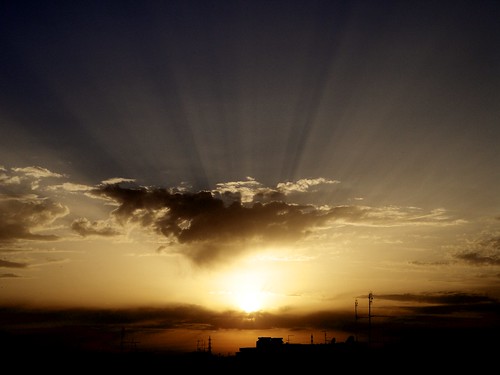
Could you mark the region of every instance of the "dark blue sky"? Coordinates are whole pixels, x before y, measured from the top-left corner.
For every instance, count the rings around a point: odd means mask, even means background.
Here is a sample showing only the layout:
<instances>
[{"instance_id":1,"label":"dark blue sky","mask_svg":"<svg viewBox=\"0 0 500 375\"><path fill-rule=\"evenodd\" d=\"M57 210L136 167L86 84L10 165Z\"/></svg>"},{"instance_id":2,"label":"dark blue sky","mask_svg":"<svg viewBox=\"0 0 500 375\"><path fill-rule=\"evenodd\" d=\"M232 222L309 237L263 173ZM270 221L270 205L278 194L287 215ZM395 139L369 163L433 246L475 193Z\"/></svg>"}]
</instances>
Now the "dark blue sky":
<instances>
[{"instance_id":1,"label":"dark blue sky","mask_svg":"<svg viewBox=\"0 0 500 375\"><path fill-rule=\"evenodd\" d=\"M469 180L484 179L484 183L499 183L499 178L480 174L478 169L499 162L496 147L499 92L499 5L497 1L407 2L377 1L130 1L40 2L8 1L3 4L1 27L1 159L5 165L40 164L94 182L111 177L135 178L145 184L175 184L183 180L202 189L221 181L237 180L250 176L267 183L320 176L350 180L354 183L380 185L380 179L396 179L407 194L424 179L441 179L445 173ZM420 166L430 167L425 173Z\"/></svg>"}]
</instances>

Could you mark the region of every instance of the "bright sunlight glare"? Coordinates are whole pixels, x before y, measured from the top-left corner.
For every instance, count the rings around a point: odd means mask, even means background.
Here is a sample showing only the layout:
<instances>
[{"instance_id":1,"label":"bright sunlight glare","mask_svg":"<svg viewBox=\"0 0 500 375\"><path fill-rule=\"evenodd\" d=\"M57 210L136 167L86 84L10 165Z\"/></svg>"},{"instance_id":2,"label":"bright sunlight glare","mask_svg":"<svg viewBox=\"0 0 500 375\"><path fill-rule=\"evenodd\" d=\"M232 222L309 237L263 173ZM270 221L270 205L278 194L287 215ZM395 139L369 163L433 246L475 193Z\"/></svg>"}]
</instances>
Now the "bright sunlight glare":
<instances>
[{"instance_id":1,"label":"bright sunlight glare","mask_svg":"<svg viewBox=\"0 0 500 375\"><path fill-rule=\"evenodd\" d=\"M237 304L239 308L247 313L255 312L261 309L264 296L261 292L248 290L248 291L236 292L235 299Z\"/></svg>"},{"instance_id":2,"label":"bright sunlight glare","mask_svg":"<svg viewBox=\"0 0 500 375\"><path fill-rule=\"evenodd\" d=\"M265 267L258 269L252 267L244 270L244 271L240 269L239 272L230 274L225 281L227 295L230 296L231 304L235 307L247 313L258 311L266 307L266 301L269 293L266 289L267 281Z\"/></svg>"}]
</instances>

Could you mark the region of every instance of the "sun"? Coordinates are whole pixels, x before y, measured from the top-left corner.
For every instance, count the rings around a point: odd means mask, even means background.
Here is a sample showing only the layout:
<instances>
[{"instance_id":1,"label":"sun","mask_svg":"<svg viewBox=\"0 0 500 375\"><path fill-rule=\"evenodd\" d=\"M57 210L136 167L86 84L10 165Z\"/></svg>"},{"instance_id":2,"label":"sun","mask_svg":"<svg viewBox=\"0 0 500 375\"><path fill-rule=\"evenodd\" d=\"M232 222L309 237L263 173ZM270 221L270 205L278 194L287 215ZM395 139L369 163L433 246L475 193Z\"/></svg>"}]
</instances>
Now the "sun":
<instances>
[{"instance_id":1,"label":"sun","mask_svg":"<svg viewBox=\"0 0 500 375\"><path fill-rule=\"evenodd\" d=\"M239 292L235 292L235 301L238 307L245 312L248 313L256 312L262 308L263 303L265 295L262 292L249 290L244 290Z\"/></svg>"},{"instance_id":2,"label":"sun","mask_svg":"<svg viewBox=\"0 0 500 375\"><path fill-rule=\"evenodd\" d=\"M270 298L270 292L268 282L267 270L262 267L242 267L235 270L234 269L219 280L221 284L221 288L224 292L223 295L226 301L232 308L236 308L246 313L252 313L267 308L267 304Z\"/></svg>"},{"instance_id":3,"label":"sun","mask_svg":"<svg viewBox=\"0 0 500 375\"><path fill-rule=\"evenodd\" d=\"M269 312L274 311L282 304L288 303L287 299L289 294L287 291L291 284L286 282L289 273L285 267L288 264L277 263L275 252L268 251L262 252L257 256L250 256L240 259L222 272L218 273L217 277L213 279L214 283L212 287L211 298L211 303L215 306L226 309L240 311L248 314L265 311Z\"/></svg>"}]
</instances>

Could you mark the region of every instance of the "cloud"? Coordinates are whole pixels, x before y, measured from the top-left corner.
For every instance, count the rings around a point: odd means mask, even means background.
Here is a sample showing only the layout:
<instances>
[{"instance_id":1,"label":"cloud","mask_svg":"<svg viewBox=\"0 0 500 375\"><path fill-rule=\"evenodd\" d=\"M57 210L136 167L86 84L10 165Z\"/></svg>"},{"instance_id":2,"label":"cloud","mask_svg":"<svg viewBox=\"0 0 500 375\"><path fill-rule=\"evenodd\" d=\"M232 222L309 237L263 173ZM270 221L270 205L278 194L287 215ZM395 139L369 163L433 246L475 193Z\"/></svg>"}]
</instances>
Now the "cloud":
<instances>
[{"instance_id":1,"label":"cloud","mask_svg":"<svg viewBox=\"0 0 500 375\"><path fill-rule=\"evenodd\" d=\"M126 182L135 182L135 179L131 179L127 178L115 177L117 178L112 178L102 181L102 184L109 184L113 185L114 184L118 184Z\"/></svg>"},{"instance_id":2,"label":"cloud","mask_svg":"<svg viewBox=\"0 0 500 375\"><path fill-rule=\"evenodd\" d=\"M19 185L21 182L21 178L18 176L10 176L4 173L0 173L0 185L7 185L5 186L12 185Z\"/></svg>"},{"instance_id":3,"label":"cloud","mask_svg":"<svg viewBox=\"0 0 500 375\"><path fill-rule=\"evenodd\" d=\"M63 205L44 198L40 198L36 196L24 196L15 198L6 198L0 199L0 242L8 242L18 240L54 240L58 237L54 235L35 233L33 232L42 230L59 218L65 216L69 213L69 209Z\"/></svg>"},{"instance_id":4,"label":"cloud","mask_svg":"<svg viewBox=\"0 0 500 375\"><path fill-rule=\"evenodd\" d=\"M392 206L377 208L366 206L344 205L340 206L316 205L312 203L298 204L292 200L300 194L305 195L312 188L321 185L335 185L338 181L320 178L303 180L281 184L275 189L265 187L250 177L245 181L219 183L213 191L190 192L185 190L144 187L125 187L118 184L102 184L87 193L106 200L118 206L112 213L112 219L122 225L134 225L154 231L179 245L176 249L197 264L205 265L240 254L253 245L267 244L275 242L293 244L318 231L344 225L386 227L424 225L444 226L461 224L460 220L454 220L448 216L445 210L439 209L427 212L415 207L400 207ZM73 229L81 234L88 233L107 235L113 234L113 230L102 231L82 218L81 220L73 223Z\"/></svg>"},{"instance_id":5,"label":"cloud","mask_svg":"<svg viewBox=\"0 0 500 375\"><path fill-rule=\"evenodd\" d=\"M120 205L112 214L120 224L133 223L152 229L168 238L173 238L180 244L197 245L186 249L186 255L199 264L205 263L217 258L220 253L231 248L233 255L239 252L248 241L259 243L265 241L293 242L306 236L311 230L324 224L329 218L329 212L318 209L312 205L297 205L275 200L264 204L259 202L249 205L243 205L238 196L233 196L232 204L226 204L208 191L193 193L172 193L166 189L150 188L124 188L118 185L104 185L92 191L93 194L111 199ZM226 245L238 245L237 247Z\"/></svg>"},{"instance_id":6,"label":"cloud","mask_svg":"<svg viewBox=\"0 0 500 375\"><path fill-rule=\"evenodd\" d=\"M485 255L475 252L465 252L463 253L455 254L455 257L460 260L464 261L470 264L479 265L500 265L500 255Z\"/></svg>"},{"instance_id":7,"label":"cloud","mask_svg":"<svg viewBox=\"0 0 500 375\"><path fill-rule=\"evenodd\" d=\"M48 169L36 166L28 166L30 167L16 168L10 168L13 176L4 182L12 184L14 183L21 184L25 181L29 181L31 189L34 190L38 189L40 187L40 183L42 179L55 178L61 178L65 176L48 170Z\"/></svg>"},{"instance_id":8,"label":"cloud","mask_svg":"<svg viewBox=\"0 0 500 375\"><path fill-rule=\"evenodd\" d=\"M33 166L20 168L12 168L8 169L3 166L0 170L0 244L26 240L36 240L49 241L59 239L56 235L43 233L58 219L70 214L67 206L53 200L49 197L40 195L43 190L41 186L42 180L66 177L49 169ZM44 192L51 191L49 186Z\"/></svg>"},{"instance_id":9,"label":"cloud","mask_svg":"<svg viewBox=\"0 0 500 375\"><path fill-rule=\"evenodd\" d=\"M221 199L230 203L236 200L238 200L244 203L249 203L253 202L256 194L266 194L273 191L270 189L264 188L261 184L251 177L247 177L247 181L226 182L217 184L216 188L213 192L215 196Z\"/></svg>"},{"instance_id":10,"label":"cloud","mask_svg":"<svg viewBox=\"0 0 500 375\"><path fill-rule=\"evenodd\" d=\"M448 261L436 261L432 262L416 261L411 261L408 263L413 265L420 266L445 266L450 264L450 262Z\"/></svg>"},{"instance_id":11,"label":"cloud","mask_svg":"<svg viewBox=\"0 0 500 375\"><path fill-rule=\"evenodd\" d=\"M8 273L3 273L5 274L0 274L0 278L19 278L22 276L16 275L18 274Z\"/></svg>"},{"instance_id":12,"label":"cloud","mask_svg":"<svg viewBox=\"0 0 500 375\"><path fill-rule=\"evenodd\" d=\"M375 207L355 205L344 205L331 208L332 214L336 222L348 225L359 226L382 227L422 226L432 226L441 227L465 224L464 220L451 218L444 209L436 209L426 212L420 208L416 207L405 207L393 206Z\"/></svg>"},{"instance_id":13,"label":"cloud","mask_svg":"<svg viewBox=\"0 0 500 375\"><path fill-rule=\"evenodd\" d=\"M121 233L115 229L108 223L104 221L97 221L91 222L85 218L80 218L72 222L71 229L79 234L84 237L89 236L100 236L107 237L119 235Z\"/></svg>"},{"instance_id":14,"label":"cloud","mask_svg":"<svg viewBox=\"0 0 500 375\"><path fill-rule=\"evenodd\" d=\"M324 184L337 184L341 181L334 180L330 180L323 178L317 178L315 179L302 179L295 182L291 182L279 183L277 186L278 190L285 194L289 194L293 192L306 192L310 190L310 188L316 186Z\"/></svg>"},{"instance_id":15,"label":"cloud","mask_svg":"<svg viewBox=\"0 0 500 375\"><path fill-rule=\"evenodd\" d=\"M483 294L476 294L454 291L449 291L447 292L421 293L419 294L384 294L375 296L377 299L402 302L414 302L430 304L449 305L461 306L468 304L496 303L496 300Z\"/></svg>"},{"instance_id":16,"label":"cloud","mask_svg":"<svg viewBox=\"0 0 500 375\"><path fill-rule=\"evenodd\" d=\"M27 265L26 263L14 262L3 260L0 259L0 267L9 268L23 268L27 267Z\"/></svg>"},{"instance_id":17,"label":"cloud","mask_svg":"<svg viewBox=\"0 0 500 375\"><path fill-rule=\"evenodd\" d=\"M45 168L34 166L30 166L28 167L16 168L16 167L8 169L4 167L0 169L0 194L26 194L38 189L41 187L42 181L46 180L63 178L67 176L53 172Z\"/></svg>"},{"instance_id":18,"label":"cloud","mask_svg":"<svg viewBox=\"0 0 500 375\"><path fill-rule=\"evenodd\" d=\"M48 190L61 190L71 192L83 192L87 191L92 190L93 187L91 186L80 184L73 183L69 182L64 183L59 185L55 185L48 187Z\"/></svg>"},{"instance_id":19,"label":"cloud","mask_svg":"<svg viewBox=\"0 0 500 375\"><path fill-rule=\"evenodd\" d=\"M336 189L340 181L321 178L305 179L280 183L273 187L266 187L250 176L243 181L225 182L218 183L213 190L193 192L186 185L175 188L146 187L134 185L135 179L117 177L107 179L95 187L68 181L58 184L42 184L42 180L67 177L40 167L26 167L22 168L0 169L0 242L10 242L24 240L54 240L60 238L55 235L44 233L54 221L69 214L69 207L50 199L56 197L70 203L75 201L64 195L92 197L98 205L100 200L108 206L116 206L109 217L93 219L82 217L73 220L66 228L84 237L92 236L109 237L117 236L132 228L139 228L163 237L159 242L167 247L161 250L182 254L198 265L208 265L231 259L253 249L274 243L294 245L313 236L344 226L385 227L414 226L438 226L458 225L464 222L451 218L444 209L425 211L416 207L400 207L396 206L374 207L359 205L332 205L324 199L331 195L331 189ZM469 261L480 262L479 258L469 257ZM481 258L484 263L495 258Z\"/></svg>"},{"instance_id":20,"label":"cloud","mask_svg":"<svg viewBox=\"0 0 500 375\"><path fill-rule=\"evenodd\" d=\"M500 265L500 235L497 233L486 233L481 235L477 238L469 241L465 244L465 248L453 254L454 258L472 265L491 265L496 266Z\"/></svg>"},{"instance_id":21,"label":"cloud","mask_svg":"<svg viewBox=\"0 0 500 375\"><path fill-rule=\"evenodd\" d=\"M58 173L52 172L48 169L36 166L29 166L31 167L16 168L12 168L12 171L23 174L26 176L31 177L36 179L47 178L60 178L64 176Z\"/></svg>"}]
</instances>

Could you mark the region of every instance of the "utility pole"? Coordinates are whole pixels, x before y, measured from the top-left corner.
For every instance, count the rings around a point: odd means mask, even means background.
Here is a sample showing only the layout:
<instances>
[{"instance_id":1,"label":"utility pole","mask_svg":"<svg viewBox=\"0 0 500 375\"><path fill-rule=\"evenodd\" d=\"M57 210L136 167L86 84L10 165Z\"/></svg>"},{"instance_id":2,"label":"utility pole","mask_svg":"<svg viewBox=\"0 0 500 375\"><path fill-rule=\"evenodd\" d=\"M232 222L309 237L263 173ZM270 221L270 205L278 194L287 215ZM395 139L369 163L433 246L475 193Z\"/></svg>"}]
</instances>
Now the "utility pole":
<instances>
[{"instance_id":1,"label":"utility pole","mask_svg":"<svg viewBox=\"0 0 500 375\"><path fill-rule=\"evenodd\" d=\"M355 299L355 340L357 343L358 339L358 311L357 313L358 305L358 301L359 300Z\"/></svg>"},{"instance_id":2,"label":"utility pole","mask_svg":"<svg viewBox=\"0 0 500 375\"><path fill-rule=\"evenodd\" d=\"M368 295L369 304L368 309L368 335L369 335L368 339L369 345L371 342L371 307L373 299L373 294L371 291Z\"/></svg>"}]
</instances>

